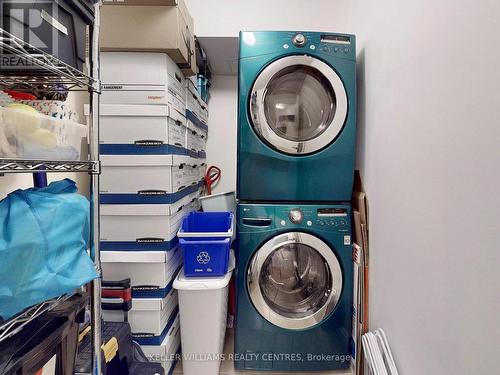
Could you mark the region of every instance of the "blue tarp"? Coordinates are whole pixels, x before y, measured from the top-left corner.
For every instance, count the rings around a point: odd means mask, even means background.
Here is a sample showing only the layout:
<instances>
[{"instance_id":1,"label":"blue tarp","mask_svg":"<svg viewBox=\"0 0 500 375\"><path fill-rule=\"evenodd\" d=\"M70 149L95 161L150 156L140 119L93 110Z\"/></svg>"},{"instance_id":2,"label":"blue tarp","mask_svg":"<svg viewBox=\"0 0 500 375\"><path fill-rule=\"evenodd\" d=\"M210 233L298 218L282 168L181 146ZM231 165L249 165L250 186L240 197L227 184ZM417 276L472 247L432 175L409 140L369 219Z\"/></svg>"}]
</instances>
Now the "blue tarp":
<instances>
[{"instance_id":1,"label":"blue tarp","mask_svg":"<svg viewBox=\"0 0 500 375\"><path fill-rule=\"evenodd\" d=\"M7 319L30 306L61 295L72 292L78 287L90 281L98 276L93 263L87 252L90 232L90 202L83 196L77 193L77 188L74 181L66 179L61 181L54 182L43 188L34 188L14 191L0 202L0 319Z\"/></svg>"}]
</instances>

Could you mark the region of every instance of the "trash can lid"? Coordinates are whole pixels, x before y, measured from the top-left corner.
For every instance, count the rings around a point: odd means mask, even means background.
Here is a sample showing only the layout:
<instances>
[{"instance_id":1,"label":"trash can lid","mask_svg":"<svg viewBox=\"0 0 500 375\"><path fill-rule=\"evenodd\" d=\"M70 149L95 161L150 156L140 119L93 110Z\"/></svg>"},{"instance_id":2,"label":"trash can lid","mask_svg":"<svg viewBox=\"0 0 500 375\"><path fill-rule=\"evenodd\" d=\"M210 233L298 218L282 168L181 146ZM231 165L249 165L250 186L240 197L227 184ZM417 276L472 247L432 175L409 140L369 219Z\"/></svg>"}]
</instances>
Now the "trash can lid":
<instances>
[{"instance_id":1,"label":"trash can lid","mask_svg":"<svg viewBox=\"0 0 500 375\"><path fill-rule=\"evenodd\" d=\"M235 260L233 250L231 250L228 271L225 276L219 277L189 277L189 278L184 275L184 268L182 268L173 283L173 287L178 290L212 290L221 289L225 288L228 284L231 278L233 270L235 266Z\"/></svg>"}]
</instances>

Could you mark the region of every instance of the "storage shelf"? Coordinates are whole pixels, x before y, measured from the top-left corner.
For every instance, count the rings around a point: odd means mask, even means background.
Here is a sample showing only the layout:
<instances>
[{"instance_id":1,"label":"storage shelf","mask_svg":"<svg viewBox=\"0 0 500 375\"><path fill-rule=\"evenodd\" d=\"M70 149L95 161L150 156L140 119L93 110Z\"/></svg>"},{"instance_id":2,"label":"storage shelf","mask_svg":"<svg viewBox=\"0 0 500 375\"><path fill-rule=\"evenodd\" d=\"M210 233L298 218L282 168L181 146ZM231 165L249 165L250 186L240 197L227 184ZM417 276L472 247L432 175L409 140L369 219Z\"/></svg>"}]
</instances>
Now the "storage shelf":
<instances>
[{"instance_id":1,"label":"storage shelf","mask_svg":"<svg viewBox=\"0 0 500 375\"><path fill-rule=\"evenodd\" d=\"M99 92L100 88L99 81L84 74L78 70L63 62L51 55L29 44L0 28L0 53L4 54L8 53L21 59L26 63L34 67L34 73L18 75L14 69L9 69L3 66L1 67L0 80L0 89L15 87L18 90L29 90L33 88L39 88L44 84L44 90L51 91L61 91L61 85L65 85L67 89L75 91L82 90L95 92Z\"/></svg>"},{"instance_id":2,"label":"storage shelf","mask_svg":"<svg viewBox=\"0 0 500 375\"><path fill-rule=\"evenodd\" d=\"M61 303L65 301L70 298L73 294L64 295L41 303L33 306L16 316L4 322L0 323L0 342L14 335L20 331L26 325L33 320L45 313L52 310Z\"/></svg>"},{"instance_id":3,"label":"storage shelf","mask_svg":"<svg viewBox=\"0 0 500 375\"><path fill-rule=\"evenodd\" d=\"M29 173L62 172L85 172L93 174L98 174L100 170L98 162L92 161L58 161L36 160L0 159L0 174L7 173Z\"/></svg>"},{"instance_id":4,"label":"storage shelf","mask_svg":"<svg viewBox=\"0 0 500 375\"><path fill-rule=\"evenodd\" d=\"M39 91L59 93L69 91L86 91L90 93L89 153L91 161L69 161L0 159L0 175L7 173L79 172L90 172L90 221L92 256L97 273L101 274L99 240L99 175L100 171L98 129L99 125L99 97L101 92L99 52L100 14L101 1L94 1L94 22L89 28L87 57L88 75L61 61L57 58L29 44L0 28L0 58L0 89L35 92ZM101 343L101 281L98 277L91 282L91 292L92 360L92 374L102 374ZM0 342L18 332L36 317L55 308L62 302L67 300L70 296L63 296L32 307L6 322L0 322ZM4 59L12 56L30 68L22 71L1 63L12 63ZM19 61L13 61L13 66Z\"/></svg>"}]
</instances>

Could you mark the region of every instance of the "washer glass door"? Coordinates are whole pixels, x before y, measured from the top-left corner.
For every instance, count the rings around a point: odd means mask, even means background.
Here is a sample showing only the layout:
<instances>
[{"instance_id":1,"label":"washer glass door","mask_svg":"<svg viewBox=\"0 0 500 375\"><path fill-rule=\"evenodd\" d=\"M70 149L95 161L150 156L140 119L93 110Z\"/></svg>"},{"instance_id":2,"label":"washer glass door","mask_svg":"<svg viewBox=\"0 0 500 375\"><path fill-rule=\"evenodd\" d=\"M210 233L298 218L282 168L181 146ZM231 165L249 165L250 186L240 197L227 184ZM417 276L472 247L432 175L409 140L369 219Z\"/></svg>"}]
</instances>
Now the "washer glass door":
<instances>
[{"instance_id":1,"label":"washer glass door","mask_svg":"<svg viewBox=\"0 0 500 375\"><path fill-rule=\"evenodd\" d=\"M256 253L252 259L247 276L247 285L251 300L261 315L270 322L279 327L290 329L303 329L316 325L325 319L333 310L338 302L342 287L342 275L339 263L332 249L320 239L307 233L291 232L274 237L263 245Z\"/></svg>"},{"instance_id":2,"label":"washer glass door","mask_svg":"<svg viewBox=\"0 0 500 375\"><path fill-rule=\"evenodd\" d=\"M287 56L272 63L261 72L254 83L250 100L250 110L251 118L254 128L260 137L272 147L284 153L295 155L314 153L333 142L343 128L347 114L347 97L343 83L334 70L325 63L315 58L308 56Z\"/></svg>"}]
</instances>

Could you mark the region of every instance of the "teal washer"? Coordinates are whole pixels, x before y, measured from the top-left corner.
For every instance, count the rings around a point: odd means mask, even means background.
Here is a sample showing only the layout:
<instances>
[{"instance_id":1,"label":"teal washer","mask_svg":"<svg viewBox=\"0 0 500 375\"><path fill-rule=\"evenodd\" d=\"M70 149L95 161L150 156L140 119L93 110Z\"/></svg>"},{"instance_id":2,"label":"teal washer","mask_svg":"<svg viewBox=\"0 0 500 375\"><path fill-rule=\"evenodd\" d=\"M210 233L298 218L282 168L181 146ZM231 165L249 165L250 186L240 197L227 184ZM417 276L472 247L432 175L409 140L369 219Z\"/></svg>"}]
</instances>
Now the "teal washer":
<instances>
[{"instance_id":1,"label":"teal washer","mask_svg":"<svg viewBox=\"0 0 500 375\"><path fill-rule=\"evenodd\" d=\"M238 218L237 225L239 240L236 277L237 299L235 342L235 367L240 370L267 371L311 371L347 369L350 365L352 342L353 269L351 237L351 205L238 204Z\"/></svg>"},{"instance_id":2,"label":"teal washer","mask_svg":"<svg viewBox=\"0 0 500 375\"><path fill-rule=\"evenodd\" d=\"M355 35L311 32L263 31L263 32L240 32L239 73L237 192L237 198L243 201L278 202L346 202L351 200L355 162L356 122L356 56Z\"/></svg>"}]
</instances>

